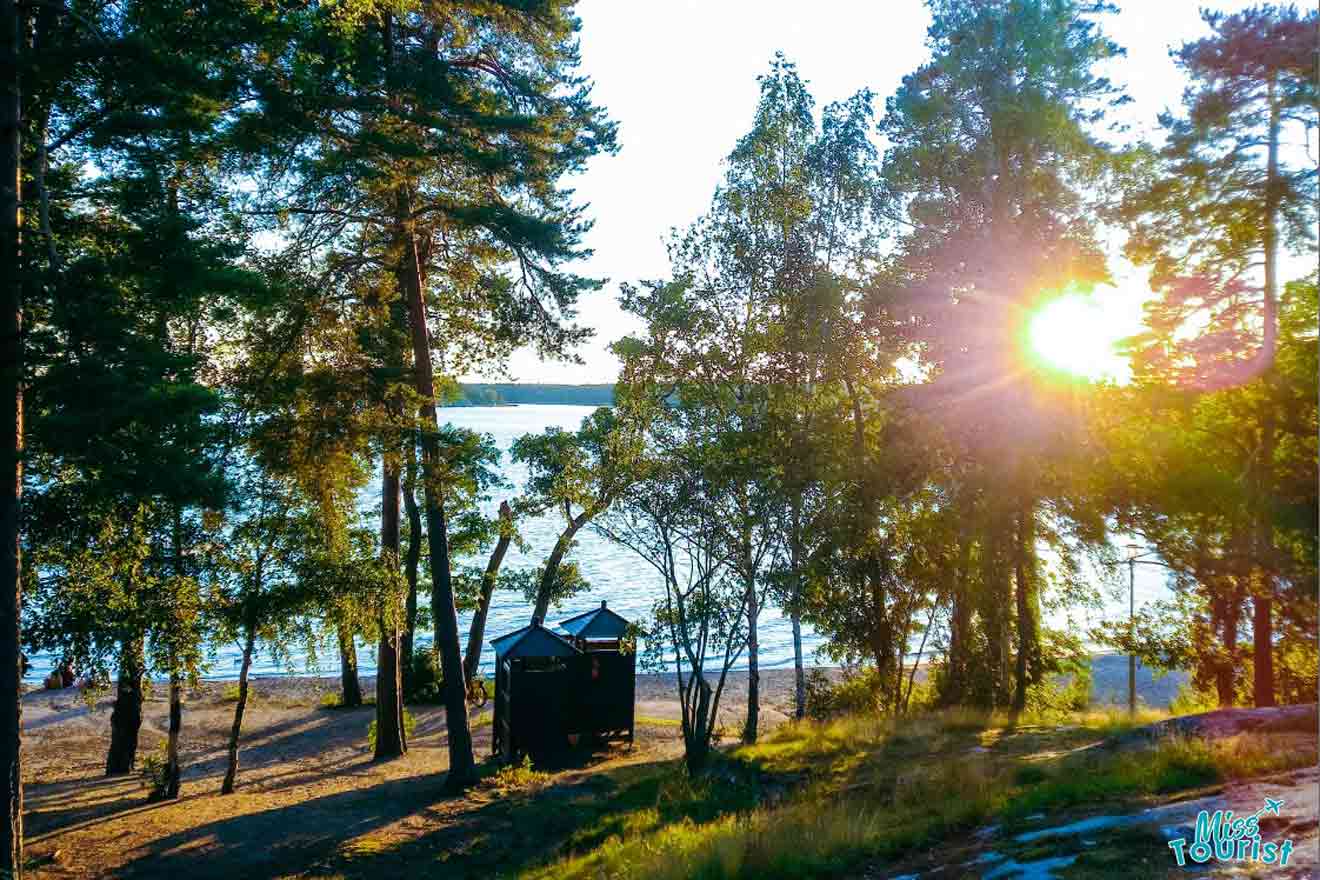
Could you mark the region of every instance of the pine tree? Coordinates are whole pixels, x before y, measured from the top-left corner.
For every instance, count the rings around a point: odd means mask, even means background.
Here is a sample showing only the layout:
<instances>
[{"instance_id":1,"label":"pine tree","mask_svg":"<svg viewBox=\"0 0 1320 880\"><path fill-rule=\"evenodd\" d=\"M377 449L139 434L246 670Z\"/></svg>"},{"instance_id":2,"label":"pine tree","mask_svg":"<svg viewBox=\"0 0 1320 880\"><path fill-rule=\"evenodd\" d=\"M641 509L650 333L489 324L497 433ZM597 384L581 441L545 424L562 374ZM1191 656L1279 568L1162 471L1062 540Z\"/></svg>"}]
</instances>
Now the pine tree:
<instances>
[{"instance_id":1,"label":"pine tree","mask_svg":"<svg viewBox=\"0 0 1320 880\"><path fill-rule=\"evenodd\" d=\"M1192 82L1184 95L1184 115L1163 114L1167 142L1150 163L1138 163L1132 188L1120 212L1133 231L1126 252L1136 262L1150 264L1152 282L1164 295L1149 311L1151 332L1139 345L1137 365L1144 375L1206 388L1220 388L1252 381L1272 384L1279 326L1280 249L1314 253L1317 170L1311 160L1289 161L1318 125L1315 56L1320 47L1320 17L1289 7L1259 6L1233 15L1205 12L1213 36L1184 44L1174 57ZM1276 411L1265 405L1253 429L1259 450L1248 472L1254 499L1249 542L1255 565L1251 584L1255 702L1260 706L1274 705L1273 622L1279 564L1271 507L1277 489L1273 472L1278 430Z\"/></svg>"},{"instance_id":2,"label":"pine tree","mask_svg":"<svg viewBox=\"0 0 1320 880\"><path fill-rule=\"evenodd\" d=\"M991 608L1014 607L1017 633L1016 668L1008 673L1007 618L996 614L987 620L998 630L986 634L992 668L998 670L996 691L1021 710L1028 687L1042 676L1038 560L1032 536L1050 475L1037 464L1063 447L1069 410L1044 391L1019 344L1027 315L1045 296L1107 279L1085 188L1104 168L1107 149L1094 133L1109 103L1122 98L1095 67L1121 53L1102 33L1096 18L1115 9L1105 2L1040 3L1023 0L959 3L934 1L928 41L934 58L908 77L889 102L880 130L889 140L883 180L906 224L894 260L875 293L881 302L902 304L917 328L924 362L939 374L926 390L912 397L922 409L941 407L942 422L960 455L975 466L993 512L982 521L996 533L986 535L983 571L993 576Z\"/></svg>"}]
</instances>

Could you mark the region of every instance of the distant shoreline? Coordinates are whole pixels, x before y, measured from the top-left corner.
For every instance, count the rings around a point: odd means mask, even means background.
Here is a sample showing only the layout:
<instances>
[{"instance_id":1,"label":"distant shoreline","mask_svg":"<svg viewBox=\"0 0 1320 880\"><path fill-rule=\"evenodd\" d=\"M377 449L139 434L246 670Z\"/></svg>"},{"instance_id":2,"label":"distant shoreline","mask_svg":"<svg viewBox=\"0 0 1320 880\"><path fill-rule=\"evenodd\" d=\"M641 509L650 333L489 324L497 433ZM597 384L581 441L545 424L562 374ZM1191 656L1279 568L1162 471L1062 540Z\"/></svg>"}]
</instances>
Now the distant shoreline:
<instances>
[{"instance_id":1,"label":"distant shoreline","mask_svg":"<svg viewBox=\"0 0 1320 880\"><path fill-rule=\"evenodd\" d=\"M535 404L545 405L612 406L614 402L614 383L587 384L522 383L468 383L460 385L460 398L447 403L447 407L513 406Z\"/></svg>"},{"instance_id":2,"label":"distant shoreline","mask_svg":"<svg viewBox=\"0 0 1320 880\"><path fill-rule=\"evenodd\" d=\"M1092 676L1091 701L1094 706L1124 706L1127 700L1127 656L1108 652L1092 654ZM339 692L340 679L337 673L305 672L269 672L249 675L254 688L322 693ZM1179 670L1156 676L1148 667L1138 666L1138 701L1152 708L1166 709L1190 676ZM760 672L761 687L767 701L782 700L783 694L792 692L794 670L791 663L762 666ZM674 687L674 672L652 672L639 670L636 675L638 700L655 699ZM725 692L730 696L740 694L745 701L748 670L743 666L729 671ZM199 682L199 689L207 690L238 681L235 673L204 675ZM25 694L46 692L53 696L78 694L77 688L59 689L45 692L39 681L25 690ZM807 664L807 670L819 669L835 680L844 672L839 666ZM359 681L365 694L374 693L375 674L359 674ZM163 685L166 679L153 679L153 685ZM113 682L109 693L102 696L113 696ZM926 667L930 661L923 661L919 668ZM707 674L713 681L717 673Z\"/></svg>"}]
</instances>

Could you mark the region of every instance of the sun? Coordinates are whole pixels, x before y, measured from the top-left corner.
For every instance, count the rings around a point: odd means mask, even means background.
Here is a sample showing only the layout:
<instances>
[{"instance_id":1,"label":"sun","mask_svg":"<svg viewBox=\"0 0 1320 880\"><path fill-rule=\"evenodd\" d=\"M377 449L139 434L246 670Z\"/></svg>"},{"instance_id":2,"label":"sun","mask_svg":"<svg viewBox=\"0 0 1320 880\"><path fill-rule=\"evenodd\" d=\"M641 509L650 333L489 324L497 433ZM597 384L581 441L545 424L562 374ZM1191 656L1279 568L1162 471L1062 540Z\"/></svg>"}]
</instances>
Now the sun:
<instances>
[{"instance_id":1,"label":"sun","mask_svg":"<svg viewBox=\"0 0 1320 880\"><path fill-rule=\"evenodd\" d=\"M1138 331L1141 323L1140 301L1111 288L1111 295L1067 293L1047 301L1029 317L1027 327L1027 344L1033 356L1045 367L1091 381L1126 381L1130 373L1128 360L1117 350L1120 341Z\"/></svg>"}]
</instances>

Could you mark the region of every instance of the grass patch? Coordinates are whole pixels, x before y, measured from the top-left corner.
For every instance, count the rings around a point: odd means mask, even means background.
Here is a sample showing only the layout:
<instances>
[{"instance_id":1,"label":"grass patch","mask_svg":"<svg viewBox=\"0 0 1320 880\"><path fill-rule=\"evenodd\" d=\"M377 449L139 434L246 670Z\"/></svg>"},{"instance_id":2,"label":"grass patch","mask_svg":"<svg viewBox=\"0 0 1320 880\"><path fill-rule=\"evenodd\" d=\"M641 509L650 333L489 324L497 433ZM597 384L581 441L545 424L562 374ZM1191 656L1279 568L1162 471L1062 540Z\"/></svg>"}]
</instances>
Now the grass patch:
<instances>
[{"instance_id":1,"label":"grass patch","mask_svg":"<svg viewBox=\"0 0 1320 880\"><path fill-rule=\"evenodd\" d=\"M1073 750L1152 720L1116 712L1075 714L1063 724L961 711L893 720L870 715L785 725L756 744L733 748L705 779L690 781L677 767L622 787L558 849L558 858L519 874L532 879L609 877L708 878L802 877L846 873L867 862L899 859L949 840L963 841L975 827L993 821L1014 824L1035 813L1055 813L1087 805L1137 801L1316 762L1314 747L1306 754L1272 748L1268 740L1167 740L1149 748ZM1127 863L1132 849L1116 844L1079 862L1078 876L1091 878L1116 869L1125 876L1147 876L1145 864ZM786 796L768 798L767 792L786 789Z\"/></svg>"},{"instance_id":2,"label":"grass patch","mask_svg":"<svg viewBox=\"0 0 1320 880\"><path fill-rule=\"evenodd\" d=\"M1219 741L1208 741L1201 739L1168 739L1151 748L1079 757L1066 763L1065 770L1013 798L1004 809L1005 818L1012 821L1037 813L1049 813L1081 805L1170 794L1316 763L1316 750L1278 750L1268 741L1241 736Z\"/></svg>"},{"instance_id":3,"label":"grass patch","mask_svg":"<svg viewBox=\"0 0 1320 880\"><path fill-rule=\"evenodd\" d=\"M672 727L676 728L681 727L682 723L681 719L675 719L640 715L635 717L634 724L638 726L643 726Z\"/></svg>"},{"instance_id":4,"label":"grass patch","mask_svg":"<svg viewBox=\"0 0 1320 880\"><path fill-rule=\"evenodd\" d=\"M503 766L487 779L487 784L503 797L514 793L538 791L548 786L553 778L551 774L535 769L529 758L524 757L521 763Z\"/></svg>"}]
</instances>

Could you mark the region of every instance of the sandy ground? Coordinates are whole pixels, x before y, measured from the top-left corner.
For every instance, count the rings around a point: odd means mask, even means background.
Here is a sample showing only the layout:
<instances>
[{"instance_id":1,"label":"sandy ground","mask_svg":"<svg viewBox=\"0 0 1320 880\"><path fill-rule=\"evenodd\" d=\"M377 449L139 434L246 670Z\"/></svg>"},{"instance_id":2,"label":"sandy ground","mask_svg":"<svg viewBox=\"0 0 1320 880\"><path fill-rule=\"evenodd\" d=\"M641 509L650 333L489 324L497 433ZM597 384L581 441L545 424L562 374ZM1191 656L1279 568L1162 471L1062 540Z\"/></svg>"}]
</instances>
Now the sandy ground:
<instances>
[{"instance_id":1,"label":"sandy ground","mask_svg":"<svg viewBox=\"0 0 1320 880\"><path fill-rule=\"evenodd\" d=\"M460 802L440 796L448 748L443 710L436 706L410 706L417 723L406 757L378 764L372 762L365 734L375 712L371 706L353 710L322 708L322 697L338 694L338 678L286 678L256 679L244 721L237 794L219 797L234 703L223 696L232 683L208 681L186 694L180 752L185 766L182 797L173 803L147 804L145 782L138 776L103 778L112 695L106 694L90 708L76 689L29 692L23 702L26 838L36 877L161 877L216 878L291 876L288 870L314 871L318 853L327 858L363 839L422 837L440 847L447 835L473 834L471 797ZM669 759L681 754L678 705L673 675L638 675L636 693L637 740L631 748L620 745L604 756L613 764ZM761 672L761 727L766 730L784 722L793 709L793 669L777 668ZM165 687L158 684L145 705L138 760L163 750L168 720ZM736 737L744 722L747 674L734 671L726 683L720 718L728 740ZM1125 688L1126 660L1097 661L1095 694L1100 700L1121 672ZM473 713L472 726L478 760L490 754L490 707ZM1158 706L1167 696L1147 677L1141 692L1145 702ZM370 697L375 681L363 678L363 689ZM575 771L589 776L590 766Z\"/></svg>"},{"instance_id":2,"label":"sandy ground","mask_svg":"<svg viewBox=\"0 0 1320 880\"><path fill-rule=\"evenodd\" d=\"M185 767L180 801L147 805L145 783L138 777L103 778L112 696L89 707L76 689L30 692L23 705L26 836L38 877L278 877L280 867L306 863L307 851L335 852L347 839L393 826L399 835L461 821L460 808L439 795L448 756L443 709L434 705L409 707L418 722L406 757L375 765L365 735L375 711L371 706L353 710L321 708L322 696L339 693L337 678L272 678L256 680L244 720L237 794L219 797L234 703L223 698L227 683L207 682L186 694L180 749ZM673 676L640 675L637 684L637 743L614 748L611 761L657 760L681 754ZM762 672L762 727L774 727L792 710L793 670ZM157 686L145 705L138 759L163 749L168 723L165 687ZM734 672L727 683L722 721L733 737L742 726L747 676ZM479 761L491 752L489 707L472 713L475 748ZM363 689L370 697L375 681L363 678Z\"/></svg>"}]
</instances>

